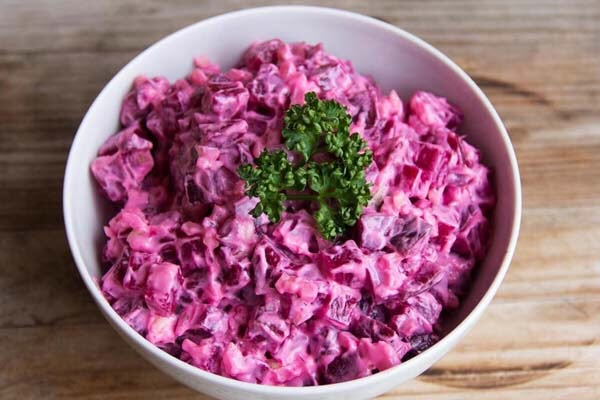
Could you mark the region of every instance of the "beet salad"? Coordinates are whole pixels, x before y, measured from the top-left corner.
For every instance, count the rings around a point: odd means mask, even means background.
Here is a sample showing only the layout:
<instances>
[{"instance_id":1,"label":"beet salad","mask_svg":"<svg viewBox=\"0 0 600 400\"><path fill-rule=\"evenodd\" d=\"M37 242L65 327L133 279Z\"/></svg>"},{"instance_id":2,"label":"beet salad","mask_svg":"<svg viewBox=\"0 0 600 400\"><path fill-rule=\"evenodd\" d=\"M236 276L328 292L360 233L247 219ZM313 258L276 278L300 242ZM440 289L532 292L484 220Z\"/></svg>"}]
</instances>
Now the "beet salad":
<instances>
[{"instance_id":1,"label":"beet salad","mask_svg":"<svg viewBox=\"0 0 600 400\"><path fill-rule=\"evenodd\" d=\"M271 385L304 386L343 382L379 372L417 355L439 340L440 316L456 307L469 287L470 272L486 253L495 198L488 168L481 163L479 152L458 133L463 114L445 99L421 90L403 101L394 90L384 94L371 78L357 73L351 63L327 53L321 44L285 43L278 39L251 44L236 67L225 71L205 58L196 58L191 74L172 83L162 77L137 77L125 98L120 113L121 128L103 144L91 166L92 174L116 212L107 224L100 289L115 311L137 332L159 348L200 369L242 381Z\"/></svg>"}]
</instances>

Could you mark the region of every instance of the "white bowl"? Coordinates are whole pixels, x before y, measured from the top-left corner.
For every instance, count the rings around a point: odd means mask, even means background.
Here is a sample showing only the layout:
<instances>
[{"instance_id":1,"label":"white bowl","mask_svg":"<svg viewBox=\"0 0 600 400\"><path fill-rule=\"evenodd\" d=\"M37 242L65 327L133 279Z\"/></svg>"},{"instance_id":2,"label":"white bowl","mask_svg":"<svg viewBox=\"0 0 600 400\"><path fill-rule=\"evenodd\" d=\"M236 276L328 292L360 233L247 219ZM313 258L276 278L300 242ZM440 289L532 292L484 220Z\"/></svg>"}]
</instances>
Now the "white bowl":
<instances>
[{"instance_id":1,"label":"white bowl","mask_svg":"<svg viewBox=\"0 0 600 400\"><path fill-rule=\"evenodd\" d=\"M507 132L492 105L475 83L455 64L432 46L402 30L372 18L344 11L323 8L290 6L258 8L229 13L194 24L167 37L150 47L125 66L106 86L98 96L83 119L73 143L66 168L63 193L65 226L71 250L81 277L104 315L118 333L145 358L165 373L194 389L220 399L237 400L338 399L342 398L363 399L375 397L422 373L456 345L478 320L496 292L509 266L517 240L521 211L521 189L517 163ZM351 60L361 73L372 75L384 90L396 89L403 99L407 99L416 89L427 90L446 97L464 111L466 117L461 129L482 152L485 163L493 168L498 201L495 213L492 243L484 262L479 266L470 292L449 322L445 336L436 344L416 357L395 367L371 376L347 382L322 386L294 388L266 386L242 382L203 371L165 353L140 336L119 317L102 295L97 285L100 274L100 250L104 239L102 229L110 215L106 203L99 195L88 168L105 138L117 131L120 103L137 75L162 75L172 80L182 77L191 71L193 56L204 55L226 68L234 65L251 41L276 37L288 41L322 42L327 50L337 56Z\"/></svg>"}]
</instances>

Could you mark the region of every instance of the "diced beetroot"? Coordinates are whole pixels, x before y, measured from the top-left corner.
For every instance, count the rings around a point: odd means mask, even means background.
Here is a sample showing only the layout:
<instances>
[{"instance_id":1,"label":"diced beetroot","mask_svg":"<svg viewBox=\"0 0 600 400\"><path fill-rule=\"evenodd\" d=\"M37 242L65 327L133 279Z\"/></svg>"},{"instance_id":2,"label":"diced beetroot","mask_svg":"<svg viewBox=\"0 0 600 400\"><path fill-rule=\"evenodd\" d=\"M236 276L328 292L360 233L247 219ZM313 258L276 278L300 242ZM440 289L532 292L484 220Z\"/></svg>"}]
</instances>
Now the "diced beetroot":
<instances>
[{"instance_id":1,"label":"diced beetroot","mask_svg":"<svg viewBox=\"0 0 600 400\"><path fill-rule=\"evenodd\" d=\"M248 91L241 82L235 81L231 81L226 78L222 81L215 80L209 80L207 87L208 91L204 95L202 101L202 111L207 114L210 113L215 116L218 120L227 120L245 111L248 101L249 95Z\"/></svg>"},{"instance_id":2,"label":"diced beetroot","mask_svg":"<svg viewBox=\"0 0 600 400\"><path fill-rule=\"evenodd\" d=\"M344 90L349 88L352 84L352 78L345 64L341 63L334 63L336 64L331 64L320 67L310 76L309 80L313 82L317 85L324 91L329 91L334 87Z\"/></svg>"},{"instance_id":3,"label":"diced beetroot","mask_svg":"<svg viewBox=\"0 0 600 400\"><path fill-rule=\"evenodd\" d=\"M352 319L353 313L360 298L360 293L355 289L350 288L344 285L340 285L332 282L330 284L330 293L329 298L325 305L325 314L333 326L340 328L347 328Z\"/></svg>"},{"instance_id":4,"label":"diced beetroot","mask_svg":"<svg viewBox=\"0 0 600 400\"><path fill-rule=\"evenodd\" d=\"M338 334L338 330L330 325L320 321L312 321L311 328L312 335L310 337L310 344L309 342L310 354L312 355L317 359L330 361L341 352L340 345L337 339Z\"/></svg>"},{"instance_id":5,"label":"diced beetroot","mask_svg":"<svg viewBox=\"0 0 600 400\"><path fill-rule=\"evenodd\" d=\"M151 312L148 321L146 339L155 344L165 344L174 342L176 338L174 329L178 318L174 315L164 316Z\"/></svg>"},{"instance_id":6,"label":"diced beetroot","mask_svg":"<svg viewBox=\"0 0 600 400\"><path fill-rule=\"evenodd\" d=\"M121 110L120 117L121 124L126 127L134 123L148 114L150 105L156 105L161 102L169 88L169 82L164 78L160 77L149 79L143 76L139 76L134 82L134 87L128 95L123 103Z\"/></svg>"},{"instance_id":7,"label":"diced beetroot","mask_svg":"<svg viewBox=\"0 0 600 400\"><path fill-rule=\"evenodd\" d=\"M258 379L262 377L268 368L265 362L252 355L244 355L236 344L232 343L228 343L223 351L222 362L222 367L224 374L242 381L251 382L257 382Z\"/></svg>"},{"instance_id":8,"label":"diced beetroot","mask_svg":"<svg viewBox=\"0 0 600 400\"><path fill-rule=\"evenodd\" d=\"M398 352L388 343L381 341L374 343L370 340L364 338L360 340L358 349L360 357L367 363L369 369L377 369L378 371L382 371L392 367L400 363L401 355L399 356Z\"/></svg>"},{"instance_id":9,"label":"diced beetroot","mask_svg":"<svg viewBox=\"0 0 600 400\"><path fill-rule=\"evenodd\" d=\"M437 173L441 165L444 160L445 154L441 147L433 145L427 144L423 144L416 160L415 159L415 164L420 168L429 172Z\"/></svg>"},{"instance_id":10,"label":"diced beetroot","mask_svg":"<svg viewBox=\"0 0 600 400\"><path fill-rule=\"evenodd\" d=\"M352 117L353 117L354 127L364 132L373 128L378 118L378 112L376 104L377 94L376 90L373 88L369 88L366 90L355 94L350 98L348 100L351 106L348 110Z\"/></svg>"},{"instance_id":11,"label":"diced beetroot","mask_svg":"<svg viewBox=\"0 0 600 400\"><path fill-rule=\"evenodd\" d=\"M151 153L152 146L151 142L142 138L135 133L136 127L132 127L124 130L118 133L115 138L108 139L111 141L110 146L114 143L116 147L112 149L108 148L97 158L92 163L91 170L97 182L98 182L109 199L115 202L122 202L126 200L130 191L141 188L142 182L148 173L152 170L154 163Z\"/></svg>"},{"instance_id":12,"label":"diced beetroot","mask_svg":"<svg viewBox=\"0 0 600 400\"><path fill-rule=\"evenodd\" d=\"M471 256L476 259L481 259L483 256L489 233L489 229L487 221L480 209L475 209L469 213L462 225L452 248L453 252L467 258Z\"/></svg>"},{"instance_id":13,"label":"diced beetroot","mask_svg":"<svg viewBox=\"0 0 600 400\"><path fill-rule=\"evenodd\" d=\"M314 378L311 377L315 372L315 364L311 357L307 357L307 360L299 359L294 360L288 364L281 365L271 362L271 368L265 375L261 383L268 385L301 386L305 386L314 384Z\"/></svg>"},{"instance_id":14,"label":"diced beetroot","mask_svg":"<svg viewBox=\"0 0 600 400\"><path fill-rule=\"evenodd\" d=\"M272 64L263 64L259 69L255 78L249 83L248 87L251 101L264 105L274 110L279 111L283 109L287 104L289 97L290 90L289 89L279 74L278 68Z\"/></svg>"},{"instance_id":15,"label":"diced beetroot","mask_svg":"<svg viewBox=\"0 0 600 400\"><path fill-rule=\"evenodd\" d=\"M187 331L191 329L198 329L202 320L205 316L207 311L206 305L202 304L188 304L179 315L175 330L175 333L177 337L181 336Z\"/></svg>"},{"instance_id":16,"label":"diced beetroot","mask_svg":"<svg viewBox=\"0 0 600 400\"><path fill-rule=\"evenodd\" d=\"M204 253L206 250L206 245L198 238L188 238L178 241L178 258L181 263L182 272L186 275L190 271L206 266L204 257Z\"/></svg>"},{"instance_id":17,"label":"diced beetroot","mask_svg":"<svg viewBox=\"0 0 600 400\"><path fill-rule=\"evenodd\" d=\"M393 252L395 253L389 253L378 256L374 266L369 272L374 296L379 300L384 300L399 294L402 290L406 281L408 278L402 269L402 258L399 253Z\"/></svg>"},{"instance_id":18,"label":"diced beetroot","mask_svg":"<svg viewBox=\"0 0 600 400\"><path fill-rule=\"evenodd\" d=\"M308 360L306 352L306 349L309 344L308 342L308 338L301 329L292 328L289 335L278 350L273 354L273 358L279 361L283 364L288 364L298 359Z\"/></svg>"},{"instance_id":19,"label":"diced beetroot","mask_svg":"<svg viewBox=\"0 0 600 400\"><path fill-rule=\"evenodd\" d=\"M254 254L252 260L255 284L255 292L260 295L265 294L266 288L275 283L274 278L279 272L282 269L290 263L289 259L273 244L265 240L260 241L254 249Z\"/></svg>"},{"instance_id":20,"label":"diced beetroot","mask_svg":"<svg viewBox=\"0 0 600 400\"><path fill-rule=\"evenodd\" d=\"M295 73L290 76L287 81L291 91L290 100L290 105L297 104L304 104L305 93L311 92L320 93L320 89L318 85L313 82L309 81L305 75L301 73Z\"/></svg>"},{"instance_id":21,"label":"diced beetroot","mask_svg":"<svg viewBox=\"0 0 600 400\"><path fill-rule=\"evenodd\" d=\"M181 274L179 266L165 262L160 264L155 264L150 267L144 295L146 303L150 309L160 315L169 315L175 306L176 296L181 284L182 280Z\"/></svg>"},{"instance_id":22,"label":"diced beetroot","mask_svg":"<svg viewBox=\"0 0 600 400\"><path fill-rule=\"evenodd\" d=\"M388 96L381 96L377 105L379 114L383 120L384 119L393 117L397 117L398 120L403 120L404 116L404 108L403 103L401 99L395 90L391 90Z\"/></svg>"},{"instance_id":23,"label":"diced beetroot","mask_svg":"<svg viewBox=\"0 0 600 400\"><path fill-rule=\"evenodd\" d=\"M188 192L188 198L206 203L216 203L221 204L233 198L237 198L242 194L243 186L243 182L239 180L236 174L224 166L223 152L217 148L204 146L195 146L197 156L195 164L196 172L193 179L194 186L185 188ZM190 190L192 191L194 197L190 198ZM187 185L191 185L188 181Z\"/></svg>"},{"instance_id":24,"label":"diced beetroot","mask_svg":"<svg viewBox=\"0 0 600 400\"><path fill-rule=\"evenodd\" d=\"M433 295L427 292L425 292L415 296L411 297L407 300L407 304L416 309L432 326L438 321L442 308L438 302Z\"/></svg>"},{"instance_id":25,"label":"diced beetroot","mask_svg":"<svg viewBox=\"0 0 600 400\"><path fill-rule=\"evenodd\" d=\"M255 229L254 218L247 216L235 216L223 224L220 232L219 233L221 245L229 250L225 253L230 256L225 260L229 265L241 259L246 258L253 249L257 240Z\"/></svg>"},{"instance_id":26,"label":"diced beetroot","mask_svg":"<svg viewBox=\"0 0 600 400\"><path fill-rule=\"evenodd\" d=\"M433 326L439 318L441 310L441 306L437 301L434 296L426 292L408 299L402 313L394 316L391 320L391 324L399 335L404 338L409 338L415 335L429 334L433 332Z\"/></svg>"},{"instance_id":27,"label":"diced beetroot","mask_svg":"<svg viewBox=\"0 0 600 400\"><path fill-rule=\"evenodd\" d=\"M317 251L320 246L319 242L322 241L321 236L318 232L313 219L305 210L296 213L287 215L282 220L275 228L273 232L274 238L294 253L305 255L311 255Z\"/></svg>"},{"instance_id":28,"label":"diced beetroot","mask_svg":"<svg viewBox=\"0 0 600 400\"><path fill-rule=\"evenodd\" d=\"M292 324L298 326L312 318L318 315L320 308L321 310L322 304L320 301L310 302L298 299L295 299L291 301L288 317Z\"/></svg>"},{"instance_id":29,"label":"diced beetroot","mask_svg":"<svg viewBox=\"0 0 600 400\"><path fill-rule=\"evenodd\" d=\"M277 312L266 311L262 312L258 312L254 319L250 322L247 335L251 339L259 341L262 339L267 339L267 344L268 348L275 347L283 342L288 337L290 330L289 323L284 320Z\"/></svg>"},{"instance_id":30,"label":"diced beetroot","mask_svg":"<svg viewBox=\"0 0 600 400\"><path fill-rule=\"evenodd\" d=\"M404 254L414 250L418 251L423 244L427 242L432 227L421 218L414 216L399 217L378 213L365 213L359 221L359 228L361 235L361 246L371 250L380 250L387 246L392 246L395 250Z\"/></svg>"},{"instance_id":31,"label":"diced beetroot","mask_svg":"<svg viewBox=\"0 0 600 400\"><path fill-rule=\"evenodd\" d=\"M363 214L359 220L359 229L361 233L361 238L360 243L362 247L372 250L380 250L384 248L388 241L387 235L396 219L396 217L389 215L371 213L373 214Z\"/></svg>"},{"instance_id":32,"label":"diced beetroot","mask_svg":"<svg viewBox=\"0 0 600 400\"><path fill-rule=\"evenodd\" d=\"M192 339L197 338L205 338L210 337L221 338L227 332L228 326L227 320L223 311L213 307L207 307L202 304L195 304L193 303L186 306L179 316L175 330L177 337L185 335Z\"/></svg>"},{"instance_id":33,"label":"diced beetroot","mask_svg":"<svg viewBox=\"0 0 600 400\"><path fill-rule=\"evenodd\" d=\"M317 296L319 288L317 284L308 280L285 273L283 273L276 283L275 288L282 294L287 293L297 295L301 299L308 302L311 302L315 300Z\"/></svg>"},{"instance_id":34,"label":"diced beetroot","mask_svg":"<svg viewBox=\"0 0 600 400\"><path fill-rule=\"evenodd\" d=\"M351 352L340 355L327 365L324 376L324 380L328 383L336 383L350 380L358 377L361 372L361 366L359 366L359 358L357 352Z\"/></svg>"},{"instance_id":35,"label":"diced beetroot","mask_svg":"<svg viewBox=\"0 0 600 400\"><path fill-rule=\"evenodd\" d=\"M125 272L125 265L121 262L117 262L105 273L101 280L100 286L103 294L108 300L112 302L117 299L128 296L130 291L123 287L123 279Z\"/></svg>"},{"instance_id":36,"label":"diced beetroot","mask_svg":"<svg viewBox=\"0 0 600 400\"><path fill-rule=\"evenodd\" d=\"M219 374L221 369L222 348L220 343L213 340L206 340L198 344L186 338L182 343L182 350L189 356L191 364L207 371L214 373Z\"/></svg>"},{"instance_id":37,"label":"diced beetroot","mask_svg":"<svg viewBox=\"0 0 600 400\"><path fill-rule=\"evenodd\" d=\"M128 323L134 330L143 335L147 329L150 312L140 304L139 306L133 309L126 314L122 315L124 321Z\"/></svg>"},{"instance_id":38,"label":"diced beetroot","mask_svg":"<svg viewBox=\"0 0 600 400\"><path fill-rule=\"evenodd\" d=\"M369 338L375 342L382 340L385 341L390 341L394 339L396 335L393 329L383 322L361 314L358 318L353 321L351 328L351 332L358 338Z\"/></svg>"},{"instance_id":39,"label":"diced beetroot","mask_svg":"<svg viewBox=\"0 0 600 400\"><path fill-rule=\"evenodd\" d=\"M437 341L442 311L456 308L468 289L472 268L484 257L491 233L491 214L496 201L491 171L482 164L480 153L457 128L463 116L444 98L418 91L405 106L396 92L384 93L370 77L358 74L351 63L326 52L322 44L285 43L277 39L250 45L237 67L224 71L204 57L195 58L191 74L170 84L165 78L138 77L122 102L119 131L104 142L90 168L104 195L121 208L104 229L107 240L102 252L103 275L99 282L102 293L125 322L160 349L196 367L234 379L267 385L306 386L347 381L382 371L422 352ZM239 165L253 162L265 150L282 149L284 117L290 104L302 104L308 92L343 105L351 117L350 131L362 136L373 153L373 161L364 171L373 196L356 225L339 243L325 240L314 223L314 202L286 201L280 221L271 224L267 215L250 215L260 199L245 196L245 182L238 176Z\"/></svg>"},{"instance_id":40,"label":"diced beetroot","mask_svg":"<svg viewBox=\"0 0 600 400\"><path fill-rule=\"evenodd\" d=\"M410 338L410 342L411 350L404 355L403 362L419 354L436 343L440 339L434 334L425 334L421 335L416 335Z\"/></svg>"},{"instance_id":41,"label":"diced beetroot","mask_svg":"<svg viewBox=\"0 0 600 400\"><path fill-rule=\"evenodd\" d=\"M275 64L277 61L277 56L279 48L284 44L279 38L264 42L255 42L247 49L243 56L244 63L248 68L250 70L254 72L258 70L261 65L270 64Z\"/></svg>"},{"instance_id":42,"label":"diced beetroot","mask_svg":"<svg viewBox=\"0 0 600 400\"><path fill-rule=\"evenodd\" d=\"M462 114L453 106L448 103L446 99L439 97L427 92L418 91L414 94L410 101L410 109L412 114L419 118L422 123L430 127L443 127L454 128L459 125L462 120Z\"/></svg>"},{"instance_id":43,"label":"diced beetroot","mask_svg":"<svg viewBox=\"0 0 600 400\"><path fill-rule=\"evenodd\" d=\"M229 148L234 143L243 141L249 138L249 126L246 120L236 119L221 121L214 121L210 119L206 122L204 114L195 114L195 120L197 123L197 128L201 137L203 145L211 147Z\"/></svg>"},{"instance_id":44,"label":"diced beetroot","mask_svg":"<svg viewBox=\"0 0 600 400\"><path fill-rule=\"evenodd\" d=\"M331 277L340 283L344 283L357 288L362 287L365 280L368 263L372 262L359 248L353 240L349 240L342 245L333 246L319 254L319 265L324 275Z\"/></svg>"},{"instance_id":45,"label":"diced beetroot","mask_svg":"<svg viewBox=\"0 0 600 400\"><path fill-rule=\"evenodd\" d=\"M405 253L411 250L420 244L427 241L431 227L431 226L418 217L410 217L403 220L400 220L393 229L391 233L390 244L395 247L399 251Z\"/></svg>"},{"instance_id":46,"label":"diced beetroot","mask_svg":"<svg viewBox=\"0 0 600 400\"><path fill-rule=\"evenodd\" d=\"M132 251L129 257L125 274L123 280L123 286L132 290L140 290L144 288L149 270L152 264L159 262L160 258L153 254Z\"/></svg>"},{"instance_id":47,"label":"diced beetroot","mask_svg":"<svg viewBox=\"0 0 600 400\"><path fill-rule=\"evenodd\" d=\"M408 193L413 194L416 190L416 185L417 185L421 175L421 170L415 166L409 165L403 165L401 174L397 176L401 178L394 183Z\"/></svg>"}]
</instances>

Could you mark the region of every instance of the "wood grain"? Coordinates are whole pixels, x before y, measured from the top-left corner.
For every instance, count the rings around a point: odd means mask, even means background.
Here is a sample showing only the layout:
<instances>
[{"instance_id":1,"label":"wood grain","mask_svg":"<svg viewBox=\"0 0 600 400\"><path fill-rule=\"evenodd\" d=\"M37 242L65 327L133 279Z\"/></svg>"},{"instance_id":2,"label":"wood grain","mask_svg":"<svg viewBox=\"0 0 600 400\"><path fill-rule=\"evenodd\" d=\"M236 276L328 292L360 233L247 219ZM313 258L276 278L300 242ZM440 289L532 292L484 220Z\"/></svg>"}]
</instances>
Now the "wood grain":
<instances>
[{"instance_id":1,"label":"wood grain","mask_svg":"<svg viewBox=\"0 0 600 400\"><path fill-rule=\"evenodd\" d=\"M600 0L555 1L530 0L482 1L390 1L329 0L321 3L370 15L415 33L448 54L479 83L495 105L509 129L520 164L524 193L524 215L522 232L514 262L501 289L480 323L454 351L417 379L380 398L388 400L529 399L600 399L600 22ZM242 7L269 5L271 1L94 1L0 0L0 286L0 399L200 399L204 398L166 377L136 355L102 319L77 276L64 237L61 214L61 183L67 151L80 119L101 87L134 55L164 35L200 19Z\"/></svg>"}]
</instances>

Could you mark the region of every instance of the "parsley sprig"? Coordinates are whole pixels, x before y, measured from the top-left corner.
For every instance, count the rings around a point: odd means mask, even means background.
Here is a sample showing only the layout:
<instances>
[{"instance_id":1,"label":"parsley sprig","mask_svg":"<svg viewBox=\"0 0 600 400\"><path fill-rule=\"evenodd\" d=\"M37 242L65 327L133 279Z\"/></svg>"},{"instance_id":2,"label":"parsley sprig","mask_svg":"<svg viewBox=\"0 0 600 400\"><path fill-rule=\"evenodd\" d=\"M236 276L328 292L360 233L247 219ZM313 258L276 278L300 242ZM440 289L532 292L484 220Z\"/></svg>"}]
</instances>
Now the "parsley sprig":
<instances>
[{"instance_id":1,"label":"parsley sprig","mask_svg":"<svg viewBox=\"0 0 600 400\"><path fill-rule=\"evenodd\" d=\"M255 161L255 166L246 163L239 168L239 176L246 181L246 195L253 197L258 197L260 201L251 213L257 218L264 212L272 223L280 220L285 200L301 200L310 201L318 206L313 216L321 233L326 239L333 240L346 232L349 227L354 226L371 197L370 188L365 178L365 168L372 163L372 154L364 140L356 133L351 134L349 130L351 119L344 106L333 100L319 100L314 92L306 93L304 105L293 105L286 112L282 134L287 149L298 154L300 161L292 162L284 150L264 150Z\"/></svg>"}]
</instances>

